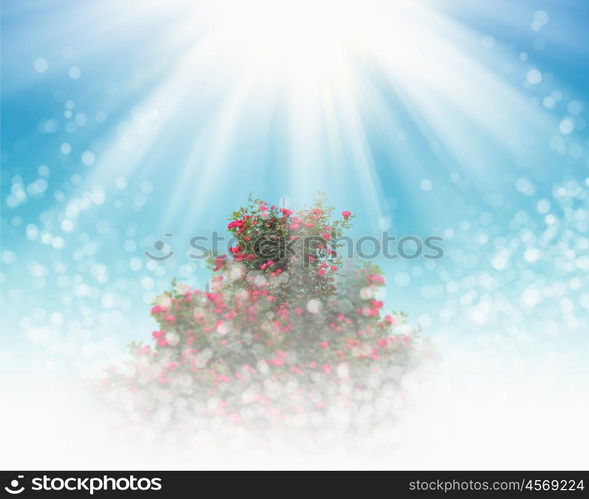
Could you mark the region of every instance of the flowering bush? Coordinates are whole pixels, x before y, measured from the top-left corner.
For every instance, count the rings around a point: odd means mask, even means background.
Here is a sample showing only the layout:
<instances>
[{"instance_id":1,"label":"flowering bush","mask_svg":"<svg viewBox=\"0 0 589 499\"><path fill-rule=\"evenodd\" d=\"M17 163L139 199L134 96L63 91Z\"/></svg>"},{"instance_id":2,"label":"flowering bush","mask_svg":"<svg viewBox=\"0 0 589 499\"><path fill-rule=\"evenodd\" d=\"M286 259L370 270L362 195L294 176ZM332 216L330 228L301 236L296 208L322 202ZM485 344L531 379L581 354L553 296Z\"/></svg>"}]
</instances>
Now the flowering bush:
<instances>
[{"instance_id":1,"label":"flowering bush","mask_svg":"<svg viewBox=\"0 0 589 499\"><path fill-rule=\"evenodd\" d=\"M118 400L132 410L133 417L156 416L163 421L185 424L206 418L228 419L237 424L313 424L310 415L332 411L334 407L346 408L346 425L353 424L354 414L380 394L396 389L413 353L417 336L411 331L400 332L405 316L401 313L383 314L383 302L377 298L385 281L375 264L344 263L338 254L338 239L350 225L353 215L347 210L334 219L320 199L311 208L296 212L251 199L247 206L234 213L228 226L236 241L227 254L211 258L213 276L206 290L192 289L186 285L173 283L173 288L157 298L150 312L160 327L152 333L154 345L131 344L132 359L126 369L111 371L103 381L104 387L123 396Z\"/></svg>"}]
</instances>

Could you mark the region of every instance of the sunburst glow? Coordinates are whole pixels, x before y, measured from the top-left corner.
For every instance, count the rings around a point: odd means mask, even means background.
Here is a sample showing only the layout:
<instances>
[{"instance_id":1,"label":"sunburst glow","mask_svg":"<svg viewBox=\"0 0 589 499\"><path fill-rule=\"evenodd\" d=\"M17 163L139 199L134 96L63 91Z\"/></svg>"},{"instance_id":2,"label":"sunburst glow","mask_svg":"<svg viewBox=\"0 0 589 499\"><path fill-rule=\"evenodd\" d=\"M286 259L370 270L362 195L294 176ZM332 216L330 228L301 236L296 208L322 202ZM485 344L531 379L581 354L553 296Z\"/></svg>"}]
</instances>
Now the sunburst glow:
<instances>
[{"instance_id":1,"label":"sunburst glow","mask_svg":"<svg viewBox=\"0 0 589 499\"><path fill-rule=\"evenodd\" d=\"M219 433L227 447L220 449L200 431L186 439L186 455L171 438L169 455L154 445L152 428L110 423L72 387L82 378L94 379L111 361L130 373L124 344L158 340L189 354L197 336L186 330L186 351L180 339L188 317L201 318L185 291L199 289L210 310L210 334L220 334L217 353L245 351L251 337L278 328L285 310L281 301L258 290L261 323L231 326L241 315L220 306L204 257L191 243L196 235L214 254L229 253L228 215L242 229L232 210L244 205L249 195L267 200L270 212L286 215L307 206L318 190L326 193L338 221L354 220L350 240L384 242L367 260L382 268L373 283L350 292L371 303L342 314L352 336L371 338L356 315L376 320L379 309L408 311L410 321L438 346L444 364L407 377L407 385L390 384L403 400L412 393L424 399L389 424L367 427L352 456L361 465L434 468L449 465L555 469L579 466L588 402L580 395L588 384L589 242L588 29L587 0L67 0L2 1L0 280L2 395L2 453L10 469L112 465L114 455L122 464L228 466L257 461L283 468L290 457L283 450L261 458L257 435L251 446L243 433ZM290 314L338 339L347 327L306 318L340 305L339 300L322 302L316 295ZM349 390L317 382L355 412L353 418L365 423L396 399L386 394L386 403L348 404ZM177 278L174 314L155 323L149 309ZM429 260L427 251L401 256L400 239L427 242L433 235L444 254ZM273 340L254 357L289 369L296 360ZM350 465L333 427L325 435L334 456L316 452L317 463ZM153 427L165 427L172 401L157 388L162 410ZM336 408L333 421L344 426L351 413ZM381 458L372 452L371 444L392 444ZM352 348L364 357L385 355L374 349ZM251 313L231 292L225 302ZM168 372L177 369L167 357L158 360ZM326 263L314 275L337 272ZM315 348L338 346L330 337ZM307 453L295 466L312 466ZM217 400L208 399L207 410L219 408ZM174 375L181 389L191 383ZM331 233L323 220L315 229ZM287 231L300 230L294 218Z\"/></svg>"},{"instance_id":2,"label":"sunburst glow","mask_svg":"<svg viewBox=\"0 0 589 499\"><path fill-rule=\"evenodd\" d=\"M154 35L152 43L172 61L162 60L164 75L139 106L158 116L152 125L128 123L122 143L127 146L121 155L119 136L108 148L91 182L100 182L115 171L128 175L137 167L148 168L148 150L170 127L180 130L192 143L183 147L177 187L165 213L174 218L189 199L190 209L199 214L208 203L213 186L225 177L229 167L237 164L244 175L266 175L263 156L249 156L254 151L269 151L268 140L281 150L279 157L284 194L304 200L318 189L328 189L335 174L341 181L353 183L361 197L379 217L385 213L379 184L387 171L375 167L375 154L395 154L389 166L391 176L399 175L396 163L403 163L403 182L414 184L427 175L421 158L406 143L409 128L414 139L439 141L437 161L441 168L466 169L473 175L481 176L486 164L484 151L493 144L512 154L531 132L549 130L550 120L532 108L518 90L491 72L492 62L478 38L452 20L431 1L393 1L271 0L190 2L177 0L170 2L149 4L147 19L169 15L171 37ZM379 153L364 134L374 125L384 134ZM198 184L197 193L185 191L183 186ZM499 97L499 105L486 97L492 92ZM244 127L250 131L237 137L235 131ZM131 5L128 12L146 8Z\"/></svg>"}]
</instances>

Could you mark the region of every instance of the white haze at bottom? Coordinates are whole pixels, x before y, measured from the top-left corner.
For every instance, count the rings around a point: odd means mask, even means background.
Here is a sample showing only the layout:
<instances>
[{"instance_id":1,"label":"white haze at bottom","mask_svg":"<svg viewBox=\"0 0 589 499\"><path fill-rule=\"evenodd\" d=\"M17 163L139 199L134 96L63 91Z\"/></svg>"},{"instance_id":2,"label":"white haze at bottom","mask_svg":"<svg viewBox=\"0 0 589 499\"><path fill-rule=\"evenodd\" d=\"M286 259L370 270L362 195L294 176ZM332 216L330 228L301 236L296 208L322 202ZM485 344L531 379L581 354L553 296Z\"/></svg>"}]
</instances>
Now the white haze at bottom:
<instances>
[{"instance_id":1,"label":"white haze at bottom","mask_svg":"<svg viewBox=\"0 0 589 499\"><path fill-rule=\"evenodd\" d=\"M100 407L89 393L80 393L81 383L31 367L24 358L12 357L10 373L1 384L0 441L0 468L13 470L40 469L400 469L579 469L587 466L586 451L589 441L586 425L589 414L587 391L589 371L578 348L556 352L537 344L533 350L499 335L468 340L438 334L434 341L440 360L424 366L404 380L409 398L399 411L399 420L388 425L387 446L374 449L360 441L339 441L322 447L319 442L306 452L268 442L262 443L253 436L241 433L222 442L202 436L190 444L169 441L156 443L148 438L137 438L141 431L127 435L105 407Z\"/></svg>"}]
</instances>

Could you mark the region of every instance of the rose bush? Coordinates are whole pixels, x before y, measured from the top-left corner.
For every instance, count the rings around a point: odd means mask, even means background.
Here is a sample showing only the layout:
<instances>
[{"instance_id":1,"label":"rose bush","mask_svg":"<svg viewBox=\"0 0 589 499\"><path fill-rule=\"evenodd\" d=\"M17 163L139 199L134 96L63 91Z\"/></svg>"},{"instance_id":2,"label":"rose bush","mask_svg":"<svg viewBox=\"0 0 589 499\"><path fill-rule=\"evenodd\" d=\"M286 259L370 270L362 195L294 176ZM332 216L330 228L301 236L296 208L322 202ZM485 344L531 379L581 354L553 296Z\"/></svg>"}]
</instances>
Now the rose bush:
<instances>
[{"instance_id":1,"label":"rose bush","mask_svg":"<svg viewBox=\"0 0 589 499\"><path fill-rule=\"evenodd\" d=\"M383 313L383 302L377 297L385 282L378 268L370 263L344 262L338 254L339 238L350 226L353 215L347 210L334 218L320 199L310 208L296 212L252 199L248 205L233 213L228 229L236 239L228 255L218 255L210 260L213 276L206 291L175 283L155 301L151 313L159 327L152 333L153 345L131 344L132 358L124 369L112 369L102 381L103 389L129 410L133 418L150 417L181 425L218 418L237 424L275 425L289 423L300 426L317 424L312 414L330 414L343 424L354 426L364 406L379 401L381 411L392 410L402 375L409 366L419 339L413 330L402 331L406 316L402 313Z\"/></svg>"}]
</instances>

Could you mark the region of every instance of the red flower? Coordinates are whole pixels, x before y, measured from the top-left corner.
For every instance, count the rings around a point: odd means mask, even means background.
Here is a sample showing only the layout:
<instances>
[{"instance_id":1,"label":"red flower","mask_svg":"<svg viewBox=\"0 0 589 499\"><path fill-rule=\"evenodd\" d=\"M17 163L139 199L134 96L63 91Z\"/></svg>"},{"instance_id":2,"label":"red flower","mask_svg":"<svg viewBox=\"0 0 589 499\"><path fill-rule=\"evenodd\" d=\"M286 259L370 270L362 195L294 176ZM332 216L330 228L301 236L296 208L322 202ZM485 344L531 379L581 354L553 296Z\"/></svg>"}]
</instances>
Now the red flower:
<instances>
[{"instance_id":1,"label":"red flower","mask_svg":"<svg viewBox=\"0 0 589 499\"><path fill-rule=\"evenodd\" d=\"M227 256L224 254L215 258L215 268L212 270L217 271L224 266L223 265L226 263Z\"/></svg>"},{"instance_id":2,"label":"red flower","mask_svg":"<svg viewBox=\"0 0 589 499\"><path fill-rule=\"evenodd\" d=\"M371 274L373 275L369 275L368 279L369 283L374 284L374 283L379 284L384 284L384 279L381 275L375 274Z\"/></svg>"},{"instance_id":3,"label":"red flower","mask_svg":"<svg viewBox=\"0 0 589 499\"><path fill-rule=\"evenodd\" d=\"M343 218L347 220L352 214L350 211L343 211L342 214Z\"/></svg>"}]
</instances>

